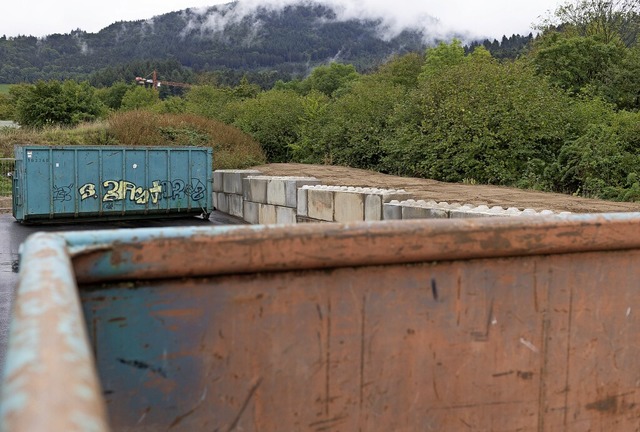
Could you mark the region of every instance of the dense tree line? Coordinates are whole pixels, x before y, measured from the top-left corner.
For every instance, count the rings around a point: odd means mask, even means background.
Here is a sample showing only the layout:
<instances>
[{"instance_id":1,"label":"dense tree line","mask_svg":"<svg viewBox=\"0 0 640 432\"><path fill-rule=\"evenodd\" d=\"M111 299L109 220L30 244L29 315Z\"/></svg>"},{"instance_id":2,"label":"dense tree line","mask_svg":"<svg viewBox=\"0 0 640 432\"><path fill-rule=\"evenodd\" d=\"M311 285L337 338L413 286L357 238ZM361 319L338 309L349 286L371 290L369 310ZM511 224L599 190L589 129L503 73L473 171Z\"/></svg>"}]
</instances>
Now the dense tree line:
<instances>
[{"instance_id":1,"label":"dense tree line","mask_svg":"<svg viewBox=\"0 0 640 432\"><path fill-rule=\"evenodd\" d=\"M70 124L123 110L146 110L161 113L188 113L216 120L237 127L258 141L270 162L332 163L406 176L423 177L447 181L506 185L617 200L640 200L640 46L625 40L631 19L604 19L592 14L593 26L584 20L574 23L564 15L568 9L559 9L558 18L563 24L552 23L515 59L496 59L484 43L467 48L456 40L417 52L397 56L369 73L360 73L355 65L335 62L317 67L305 78L278 81L268 90L245 75L232 85L222 85L216 75L203 74L192 77L195 84L183 96L168 95L122 82L95 90L86 83L49 81L15 87L1 105L13 105L19 122L36 126L55 122ZM54 110L43 115L34 115L33 110L46 110L54 94L71 101L65 105L81 112L66 117ZM512 37L512 47L516 47L520 38ZM592 2L580 2L588 9Z\"/></svg>"}]
</instances>

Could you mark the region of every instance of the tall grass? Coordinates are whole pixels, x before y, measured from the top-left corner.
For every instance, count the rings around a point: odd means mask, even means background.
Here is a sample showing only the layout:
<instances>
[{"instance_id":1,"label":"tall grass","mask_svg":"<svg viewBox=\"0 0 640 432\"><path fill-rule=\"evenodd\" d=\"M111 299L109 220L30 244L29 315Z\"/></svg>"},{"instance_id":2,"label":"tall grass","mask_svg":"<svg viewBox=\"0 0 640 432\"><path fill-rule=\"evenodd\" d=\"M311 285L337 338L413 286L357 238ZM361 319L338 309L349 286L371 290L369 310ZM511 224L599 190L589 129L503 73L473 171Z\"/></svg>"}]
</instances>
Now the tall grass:
<instances>
[{"instance_id":1,"label":"tall grass","mask_svg":"<svg viewBox=\"0 0 640 432\"><path fill-rule=\"evenodd\" d=\"M8 94L9 92L10 87L11 89L12 84L0 84L0 94Z\"/></svg>"},{"instance_id":2,"label":"tall grass","mask_svg":"<svg viewBox=\"0 0 640 432\"><path fill-rule=\"evenodd\" d=\"M41 129L21 128L0 128L0 157L13 157L15 153L13 149L15 145L26 145L30 144L41 145L93 145L118 144L108 132L108 126L106 122L98 122L82 124L76 127L71 128L67 127L49 127Z\"/></svg>"},{"instance_id":3,"label":"tall grass","mask_svg":"<svg viewBox=\"0 0 640 432\"><path fill-rule=\"evenodd\" d=\"M119 144L146 146L150 145L165 146L208 146L213 149L214 159L214 165L215 169L242 168L265 163L266 159L260 144L247 134L234 127L216 120L190 114L157 114L146 111L139 110L113 114L110 118L108 130Z\"/></svg>"},{"instance_id":4,"label":"tall grass","mask_svg":"<svg viewBox=\"0 0 640 432\"><path fill-rule=\"evenodd\" d=\"M242 168L265 163L266 159L259 143L248 135L236 128L214 120L195 115L159 114L146 111L132 111L113 114L108 120L84 124L72 128L64 127L50 127L38 130L26 128L15 129L11 128L0 128L0 157L13 157L15 145L35 144L40 145L106 145L139 146L208 146L213 149L214 169L225 169Z\"/></svg>"}]
</instances>

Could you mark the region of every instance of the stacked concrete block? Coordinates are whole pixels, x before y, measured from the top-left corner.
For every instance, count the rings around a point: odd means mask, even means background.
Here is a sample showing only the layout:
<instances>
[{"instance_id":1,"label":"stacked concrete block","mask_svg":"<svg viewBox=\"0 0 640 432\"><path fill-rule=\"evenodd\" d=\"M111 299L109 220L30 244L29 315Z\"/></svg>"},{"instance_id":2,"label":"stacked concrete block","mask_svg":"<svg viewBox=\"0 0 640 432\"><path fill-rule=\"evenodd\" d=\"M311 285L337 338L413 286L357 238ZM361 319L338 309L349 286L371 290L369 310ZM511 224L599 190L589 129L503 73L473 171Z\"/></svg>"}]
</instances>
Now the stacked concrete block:
<instances>
[{"instance_id":1,"label":"stacked concrete block","mask_svg":"<svg viewBox=\"0 0 640 432\"><path fill-rule=\"evenodd\" d=\"M499 206L488 206L418 200L411 199L412 195L403 190L319 185L321 181L312 177L278 176L264 176L255 170L218 170L214 172L213 196L214 206L217 210L239 217L252 224L293 224L299 222L346 222L421 219L447 219L496 217L563 216L571 213L566 212L558 213L549 210L537 211L531 209L503 208Z\"/></svg>"},{"instance_id":2,"label":"stacked concrete block","mask_svg":"<svg viewBox=\"0 0 640 432\"><path fill-rule=\"evenodd\" d=\"M527 216L541 216L562 215L571 214L567 212L558 213L548 210L544 210L540 212L530 209L526 209L522 211L516 208L511 208L505 209L499 206L494 206L490 208L485 205L476 206L468 204L450 204L446 202L442 202L438 203L434 201L414 200L409 200L401 201L395 200L384 204L384 220L417 219L456 219L498 217Z\"/></svg>"},{"instance_id":3,"label":"stacked concrete block","mask_svg":"<svg viewBox=\"0 0 640 432\"><path fill-rule=\"evenodd\" d=\"M302 216L307 216L308 218L322 221L333 222L335 213L335 202L334 204L335 189L328 186L321 186L314 188L309 188L307 192L307 203L306 201L307 214Z\"/></svg>"},{"instance_id":4,"label":"stacked concrete block","mask_svg":"<svg viewBox=\"0 0 640 432\"><path fill-rule=\"evenodd\" d=\"M213 205L216 210L226 213L239 218L244 218L243 179L251 175L258 175L261 171L253 170L216 170L213 174Z\"/></svg>"},{"instance_id":5,"label":"stacked concrete block","mask_svg":"<svg viewBox=\"0 0 640 432\"><path fill-rule=\"evenodd\" d=\"M500 210L496 211L496 207L492 209L485 205L476 206L468 205L464 205L454 209L448 209L449 218L453 219L460 218L473 218L496 217L506 216L504 209L500 208Z\"/></svg>"},{"instance_id":6,"label":"stacked concrete block","mask_svg":"<svg viewBox=\"0 0 640 432\"><path fill-rule=\"evenodd\" d=\"M305 186L298 190L298 201L297 214L299 220L331 222L347 222L383 220L384 203L400 199L408 199L411 195L403 190L397 190L370 188L318 185L320 186Z\"/></svg>"},{"instance_id":7,"label":"stacked concrete block","mask_svg":"<svg viewBox=\"0 0 640 432\"><path fill-rule=\"evenodd\" d=\"M298 192L300 188L311 185L319 185L320 181L312 177L278 176L267 176L258 175L254 176L247 176L243 181L243 186L245 213L245 220L250 223L259 224L291 224L297 221L296 214L298 203Z\"/></svg>"},{"instance_id":8,"label":"stacked concrete block","mask_svg":"<svg viewBox=\"0 0 640 432\"><path fill-rule=\"evenodd\" d=\"M392 201L383 205L383 220L402 220L402 216L403 204L398 200L392 200Z\"/></svg>"},{"instance_id":9,"label":"stacked concrete block","mask_svg":"<svg viewBox=\"0 0 640 432\"><path fill-rule=\"evenodd\" d=\"M243 203L243 218L247 223L254 224L260 224L260 204L258 203L248 201L244 200Z\"/></svg>"}]
</instances>

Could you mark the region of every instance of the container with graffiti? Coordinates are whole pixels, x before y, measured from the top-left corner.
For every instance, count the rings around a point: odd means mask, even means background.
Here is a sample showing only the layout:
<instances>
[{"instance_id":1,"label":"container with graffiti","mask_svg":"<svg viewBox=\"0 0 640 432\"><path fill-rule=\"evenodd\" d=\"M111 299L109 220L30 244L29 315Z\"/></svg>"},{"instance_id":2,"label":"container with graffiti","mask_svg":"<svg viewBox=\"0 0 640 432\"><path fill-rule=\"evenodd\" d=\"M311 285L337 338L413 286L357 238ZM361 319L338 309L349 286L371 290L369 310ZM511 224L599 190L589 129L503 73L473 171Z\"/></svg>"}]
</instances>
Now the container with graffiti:
<instances>
[{"instance_id":1,"label":"container with graffiti","mask_svg":"<svg viewBox=\"0 0 640 432\"><path fill-rule=\"evenodd\" d=\"M190 216L201 215L207 219L212 207L212 149L199 147L166 147L68 146L62 147L40 146L17 146L15 150L15 170L13 188L13 215L20 222L50 222L82 218L111 220L174 216Z\"/></svg>"}]
</instances>

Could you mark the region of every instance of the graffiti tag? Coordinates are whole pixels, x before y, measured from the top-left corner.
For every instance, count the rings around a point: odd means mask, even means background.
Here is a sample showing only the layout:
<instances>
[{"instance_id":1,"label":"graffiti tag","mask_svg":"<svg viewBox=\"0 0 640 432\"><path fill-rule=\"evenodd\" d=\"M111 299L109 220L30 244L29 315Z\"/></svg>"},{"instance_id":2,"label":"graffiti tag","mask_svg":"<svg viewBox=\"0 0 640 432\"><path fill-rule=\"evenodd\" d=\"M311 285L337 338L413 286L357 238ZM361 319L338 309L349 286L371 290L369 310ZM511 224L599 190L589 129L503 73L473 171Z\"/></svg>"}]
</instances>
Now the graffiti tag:
<instances>
[{"instance_id":1,"label":"graffiti tag","mask_svg":"<svg viewBox=\"0 0 640 432\"><path fill-rule=\"evenodd\" d=\"M191 184L186 184L183 180L165 181L162 182L163 193L162 197L165 199L170 199L174 200L183 199L186 197L190 197L193 201L199 201L204 198L206 191L205 185L198 179L193 178Z\"/></svg>"},{"instance_id":2,"label":"graffiti tag","mask_svg":"<svg viewBox=\"0 0 640 432\"><path fill-rule=\"evenodd\" d=\"M120 201L128 199L138 204L147 204L150 199L153 204L157 204L162 192L162 188L159 181L154 181L152 187L147 189L136 186L134 183L123 180L118 181L108 180L103 183L104 188L107 188L103 198L103 202Z\"/></svg>"},{"instance_id":3,"label":"graffiti tag","mask_svg":"<svg viewBox=\"0 0 640 432\"><path fill-rule=\"evenodd\" d=\"M54 185L53 190L53 201L58 201L63 202L72 200L72 193L73 183L68 186L59 187Z\"/></svg>"},{"instance_id":4,"label":"graffiti tag","mask_svg":"<svg viewBox=\"0 0 640 432\"><path fill-rule=\"evenodd\" d=\"M206 189L205 185L198 179L192 178L192 183L185 188L185 193L190 196L192 200L196 201L200 201L205 197Z\"/></svg>"},{"instance_id":5,"label":"graffiti tag","mask_svg":"<svg viewBox=\"0 0 640 432\"><path fill-rule=\"evenodd\" d=\"M156 205L161 199L170 200L174 200L183 199L187 197L194 201L200 201L205 197L206 189L205 185L199 179L193 178L190 184L180 179L169 181L162 181L158 180L154 181L151 187L145 188L138 186L134 183L124 180L108 180L103 182L104 193L102 200L108 206L112 206L112 202L128 200L143 205L150 202ZM82 201L91 198L98 199L98 192L95 183L86 183L77 190ZM68 189L70 199L71 185Z\"/></svg>"},{"instance_id":6,"label":"graffiti tag","mask_svg":"<svg viewBox=\"0 0 640 432\"><path fill-rule=\"evenodd\" d=\"M96 200L98 198L96 192L95 185L91 183L89 183L79 188L79 192L82 200L92 197Z\"/></svg>"}]
</instances>

